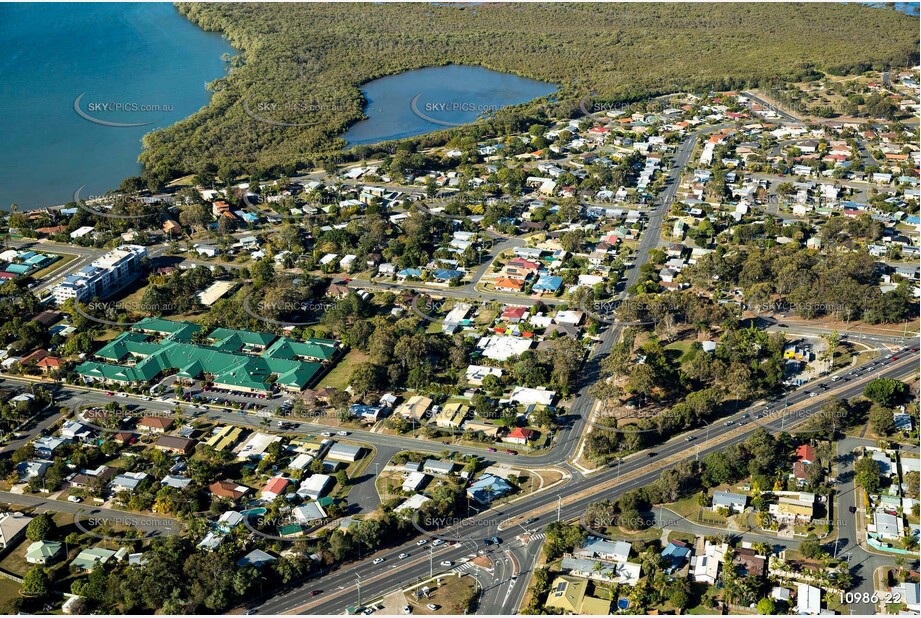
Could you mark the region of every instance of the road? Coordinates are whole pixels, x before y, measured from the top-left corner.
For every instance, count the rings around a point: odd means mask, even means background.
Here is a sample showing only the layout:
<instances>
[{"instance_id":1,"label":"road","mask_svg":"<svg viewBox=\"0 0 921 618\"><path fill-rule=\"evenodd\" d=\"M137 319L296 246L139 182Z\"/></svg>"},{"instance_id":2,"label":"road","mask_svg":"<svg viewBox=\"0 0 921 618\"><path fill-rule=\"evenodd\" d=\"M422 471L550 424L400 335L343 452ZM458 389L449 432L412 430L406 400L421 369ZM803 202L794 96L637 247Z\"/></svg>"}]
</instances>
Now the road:
<instances>
[{"instance_id":1,"label":"road","mask_svg":"<svg viewBox=\"0 0 921 618\"><path fill-rule=\"evenodd\" d=\"M627 458L616 468L588 477L577 473L554 492L538 494L503 507L498 511L491 509L477 515L474 528L481 539L497 533L500 522L534 513L537 519L530 527L540 527L552 520L553 505L557 504L556 517L565 520L576 519L600 494L590 490L603 482L629 477L610 492L603 492L604 497L611 498L655 481L665 466L649 463L646 455L655 456L658 461L680 454L691 457L688 444L683 438L675 438L657 448L657 453L638 453ZM287 612L337 614L353 601L351 596L359 579L365 598L372 598L414 582L428 574L424 562L410 560L399 565L400 577L394 577L392 562L399 553L412 551L413 544L408 543L399 547L380 551L375 555L386 559L380 568L366 559L349 568L335 571L298 589L256 605L260 613L276 613ZM572 426L559 432L554 454L567 461L577 445L595 404L588 391L599 375L600 361L617 340L621 327L615 323L605 331L600 345L595 348L582 373L582 387L570 412L578 418ZM689 160L700 131L688 136L678 148L662 198L651 216L638 248L635 266L628 274L627 289L636 283L640 266L648 259L650 250L659 244L659 227L676 194L680 175ZM738 425L721 425L690 433L695 438L706 437L703 448L696 448L693 456L698 457L742 441L759 426L775 432L795 422L784 414L759 423L752 422L740 433ZM521 577L506 580L492 578L498 590L505 584L509 592L500 601L497 594L484 594L480 611L491 614L516 614L518 607L513 602L523 597L537 552L523 551L513 544L511 552L522 552ZM810 403L809 392L802 388L786 398L787 405L807 404L806 411L797 416L796 423L819 409L819 403ZM472 539L458 547L442 547L440 558L455 561L470 557L477 541ZM903 375L908 362L917 363L917 352L905 357L894 367L880 368L879 375ZM856 380L847 386L841 385L831 391L840 397L851 397L862 392L864 382ZM305 603L307 587L326 590L322 600ZM491 546L483 551L495 553L500 549ZM717 440L724 434L734 434L724 441Z\"/></svg>"},{"instance_id":2,"label":"road","mask_svg":"<svg viewBox=\"0 0 921 618\"><path fill-rule=\"evenodd\" d=\"M537 519L527 526L537 530L558 518L563 521L578 519L590 504L603 497L613 499L625 492L653 483L665 469L680 461L723 450L746 439L759 427L776 434L783 426L789 431L793 422L802 423L820 408L825 398L812 398L801 391L789 398L789 405L804 404L803 411L795 415L795 422L786 416L772 416L762 423L751 422L740 429L740 414L733 426L717 425L691 433L699 447L692 450L684 439L677 438L656 447L657 452L651 462L648 453L638 453L625 459L622 464L588 477L574 475L572 479L555 490L534 495L519 501L481 512L465 523L463 530L476 530L476 538L468 537L459 547L442 546L435 553L438 562L445 560L460 561L471 556L478 540L497 534L506 542L502 545L483 548L490 557L509 544L516 545L515 535L525 532L524 528L514 523L499 532L500 523L532 516ZM429 560L412 555L407 561L398 561L397 554L417 551L414 541L381 551L255 605L259 613L284 613L339 614L356 600L356 574L361 577L362 597L372 599L428 576ZM490 605L481 609L484 614L515 614L517 608L511 604L513 599L520 598L528 582L524 574L531 570L537 552L518 550L527 560L520 563L521 575L512 583L510 576L505 583L513 588L502 606ZM913 374L918 362L918 353L914 352L895 363L889 363L877 374L882 377L902 377ZM828 396L847 398L861 394L867 380L878 376L870 371L861 381L853 381L829 391ZM311 601L307 592L319 588L325 593ZM441 537L453 539L454 528L438 531ZM385 563L378 565L371 564L371 557L384 557ZM615 482L614 487L599 492L598 487ZM399 564L398 571L394 569L394 562ZM668 459L669 463L657 463Z\"/></svg>"},{"instance_id":3,"label":"road","mask_svg":"<svg viewBox=\"0 0 921 618\"><path fill-rule=\"evenodd\" d=\"M181 531L181 523L174 519L107 508L98 507L91 504L76 503L48 498L38 495L28 495L9 492L0 492L0 502L7 504L34 508L36 512L54 512L74 515L76 523L86 530L91 530L98 525L94 520L107 520L112 523L141 530L147 537L175 535Z\"/></svg>"}]
</instances>

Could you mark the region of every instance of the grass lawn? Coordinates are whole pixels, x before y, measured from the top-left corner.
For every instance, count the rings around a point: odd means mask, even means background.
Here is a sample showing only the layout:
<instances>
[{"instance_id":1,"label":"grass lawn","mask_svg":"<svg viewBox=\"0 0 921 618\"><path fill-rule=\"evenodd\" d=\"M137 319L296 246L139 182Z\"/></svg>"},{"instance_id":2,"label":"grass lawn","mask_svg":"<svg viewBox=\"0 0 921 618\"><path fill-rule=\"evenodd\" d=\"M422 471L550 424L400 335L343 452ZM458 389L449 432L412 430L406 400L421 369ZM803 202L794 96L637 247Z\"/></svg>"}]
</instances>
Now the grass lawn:
<instances>
[{"instance_id":1,"label":"grass lawn","mask_svg":"<svg viewBox=\"0 0 921 618\"><path fill-rule=\"evenodd\" d=\"M355 366L359 363L363 362L368 359L368 355L356 349L351 349L344 357L340 359L334 368L322 378L321 383L323 387L330 387L342 390L348 385L348 381Z\"/></svg>"},{"instance_id":2,"label":"grass lawn","mask_svg":"<svg viewBox=\"0 0 921 618\"><path fill-rule=\"evenodd\" d=\"M680 351L682 356L689 351L696 340L694 339L687 339L673 342L665 346L665 350L676 350Z\"/></svg>"},{"instance_id":3,"label":"grass lawn","mask_svg":"<svg viewBox=\"0 0 921 618\"><path fill-rule=\"evenodd\" d=\"M32 542L25 538L22 542L5 556L0 563L0 569L23 577L30 569L32 565L25 561L25 556L27 549Z\"/></svg>"},{"instance_id":4,"label":"grass lawn","mask_svg":"<svg viewBox=\"0 0 921 618\"><path fill-rule=\"evenodd\" d=\"M5 608L9 602L19 598L18 592L20 588L19 584L11 580L4 578L0 578L0 608Z\"/></svg>"},{"instance_id":5,"label":"grass lawn","mask_svg":"<svg viewBox=\"0 0 921 618\"><path fill-rule=\"evenodd\" d=\"M447 576L441 579L443 585L435 587L432 583L427 584L431 590L428 597L415 598L415 593L405 593L406 601L413 609L413 614L430 615L459 615L465 613L465 602L478 586L472 576ZM436 611L431 610L427 607L428 603L439 607Z\"/></svg>"},{"instance_id":6,"label":"grass lawn","mask_svg":"<svg viewBox=\"0 0 921 618\"><path fill-rule=\"evenodd\" d=\"M668 538L669 541L674 541L676 540L683 541L691 545L693 545L695 541L696 537L693 533L686 533L673 531L669 533Z\"/></svg>"}]
</instances>

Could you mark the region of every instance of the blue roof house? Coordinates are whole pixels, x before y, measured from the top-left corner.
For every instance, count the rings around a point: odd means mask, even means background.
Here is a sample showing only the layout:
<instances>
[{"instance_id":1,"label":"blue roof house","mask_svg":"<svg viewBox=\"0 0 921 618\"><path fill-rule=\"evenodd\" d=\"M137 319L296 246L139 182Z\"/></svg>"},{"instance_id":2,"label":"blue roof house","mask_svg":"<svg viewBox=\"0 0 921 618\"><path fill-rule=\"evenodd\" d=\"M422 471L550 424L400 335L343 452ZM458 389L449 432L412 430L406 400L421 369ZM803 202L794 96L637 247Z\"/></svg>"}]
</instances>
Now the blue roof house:
<instances>
[{"instance_id":1,"label":"blue roof house","mask_svg":"<svg viewBox=\"0 0 921 618\"><path fill-rule=\"evenodd\" d=\"M488 504L512 491L513 487L503 478L489 474L484 474L466 490L468 497L481 504Z\"/></svg>"},{"instance_id":2,"label":"blue roof house","mask_svg":"<svg viewBox=\"0 0 921 618\"><path fill-rule=\"evenodd\" d=\"M563 280L560 276L541 276L533 287L533 291L542 292L548 292L555 293L562 286Z\"/></svg>"}]
</instances>

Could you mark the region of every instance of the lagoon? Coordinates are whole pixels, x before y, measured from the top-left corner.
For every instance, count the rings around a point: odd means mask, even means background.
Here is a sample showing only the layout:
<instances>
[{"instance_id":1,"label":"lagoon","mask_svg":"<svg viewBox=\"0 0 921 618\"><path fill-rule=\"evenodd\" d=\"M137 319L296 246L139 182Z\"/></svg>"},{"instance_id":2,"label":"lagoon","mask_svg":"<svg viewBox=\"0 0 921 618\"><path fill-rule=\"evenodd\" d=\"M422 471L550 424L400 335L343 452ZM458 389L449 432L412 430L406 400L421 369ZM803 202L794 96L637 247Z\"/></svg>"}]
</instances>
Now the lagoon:
<instances>
[{"instance_id":1,"label":"lagoon","mask_svg":"<svg viewBox=\"0 0 921 618\"><path fill-rule=\"evenodd\" d=\"M361 89L367 101L365 113L368 118L353 125L343 136L350 146L411 137L473 122L480 116L505 106L520 104L556 92L556 85L491 70L476 66L449 65L440 67L428 67L378 79L367 83Z\"/></svg>"},{"instance_id":2,"label":"lagoon","mask_svg":"<svg viewBox=\"0 0 921 618\"><path fill-rule=\"evenodd\" d=\"M13 202L23 209L71 202L75 191L83 184L82 198L117 187L123 178L140 173L137 158L141 151L141 136L155 128L167 126L191 115L207 104L210 96L204 85L226 74L222 54L235 52L220 35L204 32L167 3L0 4L0 109L3 115L4 140L0 158L0 208L8 210Z\"/></svg>"}]
</instances>

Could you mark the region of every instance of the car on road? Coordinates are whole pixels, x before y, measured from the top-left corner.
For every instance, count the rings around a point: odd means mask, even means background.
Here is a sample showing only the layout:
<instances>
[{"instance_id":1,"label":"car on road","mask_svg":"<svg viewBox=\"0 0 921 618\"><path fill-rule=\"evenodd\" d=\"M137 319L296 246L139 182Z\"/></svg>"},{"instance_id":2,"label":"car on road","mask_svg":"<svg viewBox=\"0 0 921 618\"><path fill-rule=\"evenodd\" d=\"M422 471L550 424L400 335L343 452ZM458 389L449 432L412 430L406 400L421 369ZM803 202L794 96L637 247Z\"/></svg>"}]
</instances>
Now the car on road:
<instances>
[{"instance_id":1,"label":"car on road","mask_svg":"<svg viewBox=\"0 0 921 618\"><path fill-rule=\"evenodd\" d=\"M518 452L514 450L510 449L508 449L504 452L507 454L512 455L518 455Z\"/></svg>"},{"instance_id":2,"label":"car on road","mask_svg":"<svg viewBox=\"0 0 921 618\"><path fill-rule=\"evenodd\" d=\"M322 432L321 435L323 437L332 437L332 433L330 432Z\"/></svg>"},{"instance_id":3,"label":"car on road","mask_svg":"<svg viewBox=\"0 0 921 618\"><path fill-rule=\"evenodd\" d=\"M725 426L730 426L734 424L734 421L730 420L724 423Z\"/></svg>"},{"instance_id":4,"label":"car on road","mask_svg":"<svg viewBox=\"0 0 921 618\"><path fill-rule=\"evenodd\" d=\"M694 440L695 438L695 436L687 436L685 439L686 442L689 442Z\"/></svg>"},{"instance_id":5,"label":"car on road","mask_svg":"<svg viewBox=\"0 0 921 618\"><path fill-rule=\"evenodd\" d=\"M382 563L386 560L383 558L377 558L372 561L372 564L377 565Z\"/></svg>"},{"instance_id":6,"label":"car on road","mask_svg":"<svg viewBox=\"0 0 921 618\"><path fill-rule=\"evenodd\" d=\"M738 426L742 426L746 425L746 421L740 421L738 424Z\"/></svg>"},{"instance_id":7,"label":"car on road","mask_svg":"<svg viewBox=\"0 0 921 618\"><path fill-rule=\"evenodd\" d=\"M348 436L350 432L346 431L338 431L337 434L339 436Z\"/></svg>"},{"instance_id":8,"label":"car on road","mask_svg":"<svg viewBox=\"0 0 921 618\"><path fill-rule=\"evenodd\" d=\"M445 560L440 563L440 565L445 567L449 567L453 566L453 562L449 560Z\"/></svg>"},{"instance_id":9,"label":"car on road","mask_svg":"<svg viewBox=\"0 0 921 618\"><path fill-rule=\"evenodd\" d=\"M434 541L433 539L432 545L437 547L445 543L446 542L442 539L435 539Z\"/></svg>"},{"instance_id":10,"label":"car on road","mask_svg":"<svg viewBox=\"0 0 921 618\"><path fill-rule=\"evenodd\" d=\"M537 518L535 517L530 517L524 521L524 525L528 525L537 521Z\"/></svg>"},{"instance_id":11,"label":"car on road","mask_svg":"<svg viewBox=\"0 0 921 618\"><path fill-rule=\"evenodd\" d=\"M749 415L747 413L740 416L742 417L740 418L745 419L749 417Z\"/></svg>"},{"instance_id":12,"label":"car on road","mask_svg":"<svg viewBox=\"0 0 921 618\"><path fill-rule=\"evenodd\" d=\"M493 536L491 539L492 543L493 543L497 545L501 544L502 540L498 537L497 536Z\"/></svg>"},{"instance_id":13,"label":"car on road","mask_svg":"<svg viewBox=\"0 0 921 618\"><path fill-rule=\"evenodd\" d=\"M647 457L655 457L657 454L657 452L649 452L648 454L647 452Z\"/></svg>"},{"instance_id":14,"label":"car on road","mask_svg":"<svg viewBox=\"0 0 921 618\"><path fill-rule=\"evenodd\" d=\"M497 452L497 449L493 447L486 448L488 452L493 453Z\"/></svg>"},{"instance_id":15,"label":"car on road","mask_svg":"<svg viewBox=\"0 0 921 618\"><path fill-rule=\"evenodd\" d=\"M109 391L106 391L104 394L107 396L114 396L114 393Z\"/></svg>"},{"instance_id":16,"label":"car on road","mask_svg":"<svg viewBox=\"0 0 921 618\"><path fill-rule=\"evenodd\" d=\"M812 392L810 392L809 395L810 398L815 397L819 394L818 393Z\"/></svg>"},{"instance_id":17,"label":"car on road","mask_svg":"<svg viewBox=\"0 0 921 618\"><path fill-rule=\"evenodd\" d=\"M322 590L314 590L310 592L310 596L313 597L315 597L322 593Z\"/></svg>"},{"instance_id":18,"label":"car on road","mask_svg":"<svg viewBox=\"0 0 921 618\"><path fill-rule=\"evenodd\" d=\"M417 544L415 545L420 546L424 545L428 542L427 539L421 539L415 543Z\"/></svg>"},{"instance_id":19,"label":"car on road","mask_svg":"<svg viewBox=\"0 0 921 618\"><path fill-rule=\"evenodd\" d=\"M409 554L404 552L404 553L399 554L398 558L402 560L403 559L407 558L411 555Z\"/></svg>"},{"instance_id":20,"label":"car on road","mask_svg":"<svg viewBox=\"0 0 921 618\"><path fill-rule=\"evenodd\" d=\"M856 513L857 509L856 506L850 506L848 510L850 511L848 512L852 514Z\"/></svg>"}]
</instances>

